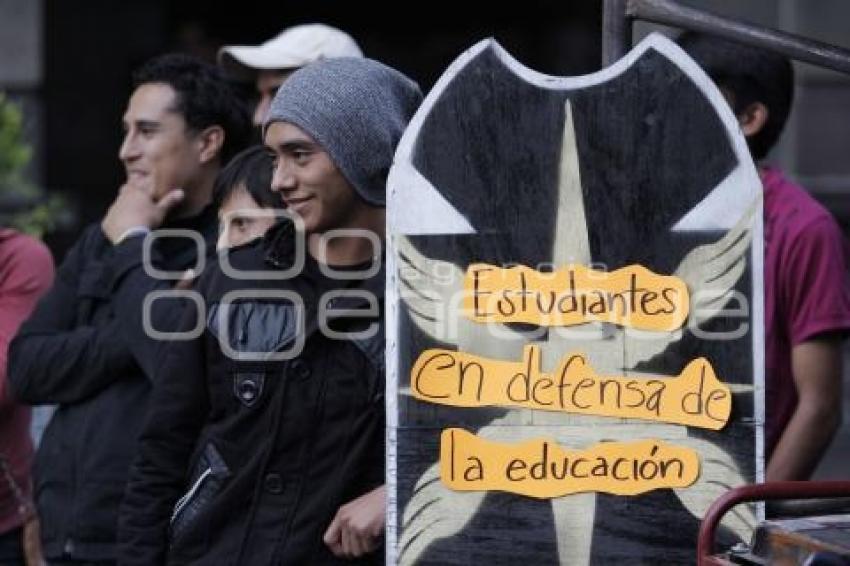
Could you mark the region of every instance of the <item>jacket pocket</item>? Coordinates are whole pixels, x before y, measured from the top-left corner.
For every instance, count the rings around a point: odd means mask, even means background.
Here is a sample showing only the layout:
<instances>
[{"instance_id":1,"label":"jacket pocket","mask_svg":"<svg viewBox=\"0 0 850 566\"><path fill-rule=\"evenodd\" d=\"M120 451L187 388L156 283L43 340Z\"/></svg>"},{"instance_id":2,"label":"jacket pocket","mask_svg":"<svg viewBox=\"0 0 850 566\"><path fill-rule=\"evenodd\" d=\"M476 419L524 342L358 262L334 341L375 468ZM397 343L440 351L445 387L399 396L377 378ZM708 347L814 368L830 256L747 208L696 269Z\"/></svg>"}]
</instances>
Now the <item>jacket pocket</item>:
<instances>
[{"instance_id":1,"label":"jacket pocket","mask_svg":"<svg viewBox=\"0 0 850 566\"><path fill-rule=\"evenodd\" d=\"M173 510L170 523L170 539L171 543L179 539L196 524L214 498L222 488L225 481L231 474L230 469L213 444L207 443L193 471L190 486L186 492L176 503Z\"/></svg>"}]
</instances>

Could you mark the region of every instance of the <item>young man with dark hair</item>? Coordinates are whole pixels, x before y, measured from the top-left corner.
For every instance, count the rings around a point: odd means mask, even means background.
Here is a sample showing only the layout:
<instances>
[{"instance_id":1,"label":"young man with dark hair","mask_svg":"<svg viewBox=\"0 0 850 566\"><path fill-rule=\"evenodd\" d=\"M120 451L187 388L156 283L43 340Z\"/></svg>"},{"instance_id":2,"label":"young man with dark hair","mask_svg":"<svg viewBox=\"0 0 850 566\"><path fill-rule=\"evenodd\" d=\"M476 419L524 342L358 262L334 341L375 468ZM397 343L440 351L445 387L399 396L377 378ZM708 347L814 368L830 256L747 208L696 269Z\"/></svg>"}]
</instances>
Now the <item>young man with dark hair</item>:
<instances>
[{"instance_id":1,"label":"young man with dark hair","mask_svg":"<svg viewBox=\"0 0 850 566\"><path fill-rule=\"evenodd\" d=\"M52 563L113 563L116 553L117 515L137 437L146 411L161 342L148 334L143 323L143 304L152 291L171 288L173 282L151 277L148 267L175 272L195 265L202 250L189 238L159 238L150 246L149 265L143 265L143 236L159 227L199 232L212 250L216 229L215 211L210 205L213 182L227 154L235 152L251 132L247 114L215 67L183 55L168 55L152 60L135 74L133 90L123 120L125 135L119 153L127 178L102 222L88 228L62 261L54 284L12 343L9 362L11 381L17 397L28 404L55 404L59 405L45 433L36 458L35 481L45 557ZM170 331L177 325L179 312L170 301L162 301L149 311L152 325L158 331Z\"/></svg>"},{"instance_id":2,"label":"young man with dark hair","mask_svg":"<svg viewBox=\"0 0 850 566\"><path fill-rule=\"evenodd\" d=\"M143 432L121 513L121 564L383 564L380 547L385 520L384 467L385 439L383 293L385 284L380 246L385 230L385 185L397 142L422 98L417 86L401 73L369 59L339 58L316 62L295 72L275 95L264 132L264 142L274 162L272 188L303 225L303 232L290 221L279 223L260 241L236 248L200 280L197 287L206 300L205 313L189 313L182 328L193 328L198 320L207 322L202 334L193 340L171 344L166 354L154 394L153 410Z\"/></svg>"},{"instance_id":3,"label":"young man with dark hair","mask_svg":"<svg viewBox=\"0 0 850 566\"><path fill-rule=\"evenodd\" d=\"M152 59L133 73L132 81L134 89L157 83L170 86L174 94L171 111L182 116L188 132L197 134L216 125L229 134L222 139L219 159L220 165L226 164L233 156L244 148L250 136L245 123L247 109L238 104L234 104L234 93L218 69L190 56L179 54L170 54Z\"/></svg>"},{"instance_id":4,"label":"young man with dark hair","mask_svg":"<svg viewBox=\"0 0 850 566\"><path fill-rule=\"evenodd\" d=\"M788 180L778 168L762 162L779 137L790 111L794 87L793 70L790 61L775 53L690 32L682 35L678 42L718 85L735 113L759 168L764 187L766 375L766 480L771 481L809 479L841 422L842 394L842 341L850 327L850 295L847 278L847 245L839 228L830 214L801 188Z\"/></svg>"}]
</instances>

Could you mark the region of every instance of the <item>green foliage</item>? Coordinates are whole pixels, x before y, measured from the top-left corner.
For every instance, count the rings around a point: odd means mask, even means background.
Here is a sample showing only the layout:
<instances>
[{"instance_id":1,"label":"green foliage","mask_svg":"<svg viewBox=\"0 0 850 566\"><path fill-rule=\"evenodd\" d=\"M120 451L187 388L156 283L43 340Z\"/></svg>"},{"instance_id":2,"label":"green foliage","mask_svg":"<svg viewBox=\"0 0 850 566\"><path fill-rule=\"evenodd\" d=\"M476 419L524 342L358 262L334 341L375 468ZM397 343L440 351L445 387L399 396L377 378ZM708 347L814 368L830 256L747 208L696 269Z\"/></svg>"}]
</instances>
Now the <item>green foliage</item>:
<instances>
[{"instance_id":1,"label":"green foliage","mask_svg":"<svg viewBox=\"0 0 850 566\"><path fill-rule=\"evenodd\" d=\"M6 97L4 93L0 92L0 204L5 203L13 208L13 212L0 210L0 225L6 225L39 238L55 227L58 218L66 209L64 199L57 195L46 195L45 191L28 181L23 174L32 156L32 150L23 138L23 116L21 110Z\"/></svg>"},{"instance_id":2,"label":"green foliage","mask_svg":"<svg viewBox=\"0 0 850 566\"><path fill-rule=\"evenodd\" d=\"M28 163L31 157L31 149L21 141L23 116L19 109L7 99L4 93L0 92L0 179L7 181L19 178L21 171Z\"/></svg>"},{"instance_id":3,"label":"green foliage","mask_svg":"<svg viewBox=\"0 0 850 566\"><path fill-rule=\"evenodd\" d=\"M18 213L12 216L9 225L19 231L40 239L47 233L53 231L59 222L61 216L66 210L65 200L60 195L50 195L41 202L35 205L27 211Z\"/></svg>"}]
</instances>

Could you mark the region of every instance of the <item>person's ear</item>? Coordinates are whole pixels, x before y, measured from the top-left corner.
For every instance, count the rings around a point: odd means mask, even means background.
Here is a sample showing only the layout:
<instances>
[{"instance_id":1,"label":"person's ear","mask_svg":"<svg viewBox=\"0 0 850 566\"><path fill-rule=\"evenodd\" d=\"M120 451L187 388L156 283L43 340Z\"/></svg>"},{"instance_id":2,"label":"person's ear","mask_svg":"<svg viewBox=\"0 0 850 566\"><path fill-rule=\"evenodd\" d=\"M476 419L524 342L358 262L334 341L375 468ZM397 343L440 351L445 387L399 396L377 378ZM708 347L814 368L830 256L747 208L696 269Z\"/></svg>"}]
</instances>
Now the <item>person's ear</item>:
<instances>
[{"instance_id":1,"label":"person's ear","mask_svg":"<svg viewBox=\"0 0 850 566\"><path fill-rule=\"evenodd\" d=\"M215 125L203 130L198 136L199 150L199 156L201 163L207 163L215 159L220 153L224 143L225 133L221 126Z\"/></svg>"},{"instance_id":2,"label":"person's ear","mask_svg":"<svg viewBox=\"0 0 850 566\"><path fill-rule=\"evenodd\" d=\"M769 116L769 111L767 107L760 102L754 102L747 106L737 117L742 131L745 137L750 137L759 133L765 125Z\"/></svg>"}]
</instances>

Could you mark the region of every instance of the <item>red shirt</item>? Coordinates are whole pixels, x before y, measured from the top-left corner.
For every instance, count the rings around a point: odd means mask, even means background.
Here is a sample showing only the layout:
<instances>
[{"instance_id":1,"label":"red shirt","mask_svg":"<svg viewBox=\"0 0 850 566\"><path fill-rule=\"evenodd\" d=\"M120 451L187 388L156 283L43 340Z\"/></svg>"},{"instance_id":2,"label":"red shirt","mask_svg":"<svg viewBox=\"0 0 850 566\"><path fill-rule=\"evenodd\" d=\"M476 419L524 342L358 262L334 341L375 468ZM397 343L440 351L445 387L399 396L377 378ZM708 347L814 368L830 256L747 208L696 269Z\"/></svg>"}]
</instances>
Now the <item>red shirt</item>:
<instances>
[{"instance_id":1,"label":"red shirt","mask_svg":"<svg viewBox=\"0 0 850 566\"><path fill-rule=\"evenodd\" d=\"M51 255L45 246L36 240L8 229L0 229L0 533L6 532L22 524L31 509L31 489L30 472L33 450L30 434L30 408L16 403L11 397L7 380L7 358L9 344L21 323L29 316L39 298L49 288L53 278L53 263Z\"/></svg>"},{"instance_id":2,"label":"red shirt","mask_svg":"<svg viewBox=\"0 0 850 566\"><path fill-rule=\"evenodd\" d=\"M764 190L765 253L764 258L765 295L766 383L766 455L768 459L797 405L798 399L791 368L791 348L824 332L850 330L850 287L847 270L850 251L839 227L828 211L801 188L787 180L778 169L767 168L762 171Z\"/></svg>"}]
</instances>

